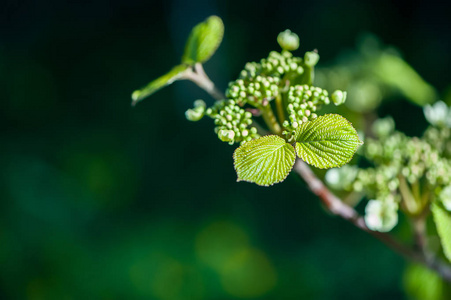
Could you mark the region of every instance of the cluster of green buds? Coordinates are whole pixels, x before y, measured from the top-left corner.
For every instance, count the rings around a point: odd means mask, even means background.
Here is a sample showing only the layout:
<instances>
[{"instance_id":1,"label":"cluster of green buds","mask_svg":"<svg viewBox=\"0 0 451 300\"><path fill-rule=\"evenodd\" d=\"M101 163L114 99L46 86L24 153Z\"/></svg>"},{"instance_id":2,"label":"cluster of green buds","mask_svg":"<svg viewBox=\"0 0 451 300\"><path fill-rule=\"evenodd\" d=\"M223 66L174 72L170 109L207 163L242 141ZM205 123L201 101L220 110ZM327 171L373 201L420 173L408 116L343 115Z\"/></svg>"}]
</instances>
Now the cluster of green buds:
<instances>
[{"instance_id":1,"label":"cluster of green buds","mask_svg":"<svg viewBox=\"0 0 451 300\"><path fill-rule=\"evenodd\" d=\"M240 73L239 79L248 80L257 76L260 75L264 76L281 77L284 75L303 75L305 66L302 58L293 56L292 52L286 51L279 52L275 51L271 51L268 57L263 59L259 63L255 62L251 62L246 64L244 69Z\"/></svg>"},{"instance_id":2,"label":"cluster of green buds","mask_svg":"<svg viewBox=\"0 0 451 300\"><path fill-rule=\"evenodd\" d=\"M315 113L319 106L323 104L329 104L328 92L319 88L311 86L305 85L297 85L289 88L287 100L288 100L287 111L289 120L291 124L285 123L287 129L291 125L295 129L301 124L317 117Z\"/></svg>"},{"instance_id":3,"label":"cluster of green buds","mask_svg":"<svg viewBox=\"0 0 451 300\"><path fill-rule=\"evenodd\" d=\"M278 87L280 80L278 77L264 76L259 75L246 79L239 79L235 81L229 83L229 87L226 92L226 96L230 99L235 100L238 105L243 106L246 104L249 104L257 108L261 108L263 106L268 105L269 101L273 100L277 96L279 95L279 87Z\"/></svg>"},{"instance_id":4,"label":"cluster of green buds","mask_svg":"<svg viewBox=\"0 0 451 300\"><path fill-rule=\"evenodd\" d=\"M451 158L451 128L443 127L445 128L439 128L431 126L425 131L424 136L425 140L436 150L443 156L447 158Z\"/></svg>"},{"instance_id":5,"label":"cluster of green buds","mask_svg":"<svg viewBox=\"0 0 451 300\"><path fill-rule=\"evenodd\" d=\"M357 168L356 166L344 168L340 170L330 170L326 175L326 180L330 186L336 189L352 192L358 192L372 199L367 205L365 219L367 224L370 229L384 232L392 229L397 224L397 211L400 206L407 215L416 216L421 215L432 201L440 201L447 210L451 211L451 161L450 157L451 149L451 133L444 120L431 117L431 112L438 107L432 106L425 108L426 119L432 124L422 137L408 137L402 133L394 130L394 121L390 117L378 120L372 125L373 132L377 139L369 138L365 140L364 156L374 167L362 169ZM443 105L439 101L438 108Z\"/></svg>"},{"instance_id":6,"label":"cluster of green buds","mask_svg":"<svg viewBox=\"0 0 451 300\"><path fill-rule=\"evenodd\" d=\"M306 52L303 58L294 56L291 52L299 48L299 36L287 30L279 34L277 41L282 48L281 52L271 51L267 58L262 59L258 62L248 62L235 81L230 82L226 91L224 100L216 102L212 107L207 108L204 102L199 100L194 103L194 107L186 112L186 117L192 121L200 120L205 114L215 120L215 131L220 140L233 144L237 142L244 143L260 136L257 132L256 127L251 126L253 116L262 116L270 132L283 136L288 142L292 139L297 128L306 122L317 118L317 111L321 106L332 102L336 105L344 104L346 97L346 92L336 91L331 95L325 90L312 86L314 66L318 63L319 57L317 51ZM273 113L273 108L277 108L277 114Z\"/></svg>"},{"instance_id":7,"label":"cluster of green buds","mask_svg":"<svg viewBox=\"0 0 451 300\"><path fill-rule=\"evenodd\" d=\"M282 48L282 52L271 51L268 57L263 59L259 62L251 62L247 63L236 81L231 82L226 92L227 97L234 100L241 106L248 103L253 106L259 108L267 104L288 88L287 84L291 82L303 81L299 79L304 73L306 69L312 69L317 63L319 59L319 55L315 52L306 52L304 59L296 57L290 52L297 49L299 45L299 40L298 36L287 29L279 35L278 40Z\"/></svg>"},{"instance_id":8,"label":"cluster of green buds","mask_svg":"<svg viewBox=\"0 0 451 300\"><path fill-rule=\"evenodd\" d=\"M215 132L220 140L232 144L236 142L244 142L249 141L259 136L255 127L249 127L252 123L252 113L245 110L237 105L235 101L231 100L225 100L221 101L218 101L211 107L206 110L206 115L214 119L215 126Z\"/></svg>"},{"instance_id":9,"label":"cluster of green buds","mask_svg":"<svg viewBox=\"0 0 451 300\"><path fill-rule=\"evenodd\" d=\"M287 107L288 119L284 121L283 126L285 129L283 133L289 141L297 128L304 123L317 118L317 114L315 113L322 105L326 105L330 103L329 95L327 91L317 87L305 85L296 85L290 87L288 91L287 101L288 103ZM332 99L335 99L335 104L339 105L344 103L346 98L346 93L338 90L332 94Z\"/></svg>"}]
</instances>

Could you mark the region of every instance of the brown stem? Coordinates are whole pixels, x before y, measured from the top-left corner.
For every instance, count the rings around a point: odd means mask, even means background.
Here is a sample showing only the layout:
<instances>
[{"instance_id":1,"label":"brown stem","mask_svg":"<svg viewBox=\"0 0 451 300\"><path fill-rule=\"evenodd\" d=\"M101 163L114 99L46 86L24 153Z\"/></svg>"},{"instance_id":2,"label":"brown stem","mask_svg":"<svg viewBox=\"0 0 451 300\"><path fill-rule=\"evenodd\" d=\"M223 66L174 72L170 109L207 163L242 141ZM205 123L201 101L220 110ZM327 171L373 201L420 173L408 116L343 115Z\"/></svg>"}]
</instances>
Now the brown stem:
<instances>
[{"instance_id":1,"label":"brown stem","mask_svg":"<svg viewBox=\"0 0 451 300\"><path fill-rule=\"evenodd\" d=\"M294 165L294 169L305 181L314 194L318 196L327 209L333 214L338 216L348 221L353 224L358 228L372 235L381 241L394 251L408 259L422 264L435 271L446 281L451 282L451 267L447 264L437 259L427 257L421 252L417 252L400 243L388 234L370 230L366 225L363 218L351 207L344 203L332 193L328 189L315 175L306 163L298 159ZM192 81L211 95L214 99L219 100L225 99L225 95L218 91L203 69L201 64L195 64L195 72L191 69L185 70L184 78ZM272 118L276 118L271 109Z\"/></svg>"},{"instance_id":2,"label":"brown stem","mask_svg":"<svg viewBox=\"0 0 451 300\"><path fill-rule=\"evenodd\" d=\"M204 71L202 64L196 63L194 66L194 70L190 68L185 71L182 77L195 83L209 94L216 100L222 100L226 98L224 94L217 89L214 84Z\"/></svg>"},{"instance_id":3,"label":"brown stem","mask_svg":"<svg viewBox=\"0 0 451 300\"><path fill-rule=\"evenodd\" d=\"M319 180L306 163L298 159L295 164L294 167L295 172L301 176L314 194L318 196L324 205L331 213L348 221L360 229L370 234L381 241L394 251L408 259L422 264L439 273L442 278L451 283L451 267L441 261L428 259L422 252L418 252L402 244L396 240L389 234L370 230L366 225L362 216L361 216L351 207L345 204L328 189L320 179Z\"/></svg>"}]
</instances>

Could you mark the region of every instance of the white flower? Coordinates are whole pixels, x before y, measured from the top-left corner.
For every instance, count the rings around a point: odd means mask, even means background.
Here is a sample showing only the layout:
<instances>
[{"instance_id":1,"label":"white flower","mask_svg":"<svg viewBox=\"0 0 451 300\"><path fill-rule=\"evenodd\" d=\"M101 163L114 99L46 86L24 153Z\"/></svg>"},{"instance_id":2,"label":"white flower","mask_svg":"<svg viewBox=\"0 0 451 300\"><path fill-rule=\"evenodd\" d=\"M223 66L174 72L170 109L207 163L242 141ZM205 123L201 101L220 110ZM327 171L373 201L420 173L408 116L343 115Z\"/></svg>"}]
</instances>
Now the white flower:
<instances>
[{"instance_id":1,"label":"white flower","mask_svg":"<svg viewBox=\"0 0 451 300\"><path fill-rule=\"evenodd\" d=\"M451 129L451 110L443 101L439 101L432 105L426 105L424 108L424 113L425 117L430 124L437 126L443 126L450 127Z\"/></svg>"},{"instance_id":2,"label":"white flower","mask_svg":"<svg viewBox=\"0 0 451 300\"><path fill-rule=\"evenodd\" d=\"M393 197L388 197L383 200L370 200L367 205L365 209L365 222L369 229L374 230L372 231L386 232L390 231L398 222L398 216L397 212L398 208L398 204L394 201Z\"/></svg>"}]
</instances>

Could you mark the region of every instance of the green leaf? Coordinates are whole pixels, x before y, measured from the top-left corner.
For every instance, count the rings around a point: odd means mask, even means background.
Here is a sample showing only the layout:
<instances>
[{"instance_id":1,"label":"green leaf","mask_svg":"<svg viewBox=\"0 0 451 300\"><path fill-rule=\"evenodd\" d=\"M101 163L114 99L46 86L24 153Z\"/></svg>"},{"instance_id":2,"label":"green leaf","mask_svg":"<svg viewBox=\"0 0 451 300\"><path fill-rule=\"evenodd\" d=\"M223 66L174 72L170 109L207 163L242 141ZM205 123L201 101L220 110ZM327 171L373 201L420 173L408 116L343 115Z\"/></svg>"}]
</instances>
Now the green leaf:
<instances>
[{"instance_id":1,"label":"green leaf","mask_svg":"<svg viewBox=\"0 0 451 300\"><path fill-rule=\"evenodd\" d=\"M448 212L440 203L436 202L432 206L432 211L434 219L441 242L445 256L451 261L451 212Z\"/></svg>"},{"instance_id":2,"label":"green leaf","mask_svg":"<svg viewBox=\"0 0 451 300\"><path fill-rule=\"evenodd\" d=\"M357 149L362 143L359 138L356 131L349 121L340 115L332 114L328 114L317 118L312 121L306 122L302 124L297 129L295 134L296 148L297 155L307 163L319 168L329 168L342 166L350 161Z\"/></svg>"},{"instance_id":3,"label":"green leaf","mask_svg":"<svg viewBox=\"0 0 451 300\"><path fill-rule=\"evenodd\" d=\"M262 186L269 186L282 181L288 176L294 164L296 157L294 148L281 137L274 135L267 135L248 142L236 149L234 153L234 164L238 177L237 181L246 181L255 183Z\"/></svg>"},{"instance_id":4,"label":"green leaf","mask_svg":"<svg viewBox=\"0 0 451 300\"><path fill-rule=\"evenodd\" d=\"M186 65L178 65L173 68L166 74L154 80L142 89L134 91L132 94L132 105L134 106L138 102L151 95L162 88L173 83L175 81L179 79L184 74L182 73L190 67Z\"/></svg>"},{"instance_id":5,"label":"green leaf","mask_svg":"<svg viewBox=\"0 0 451 300\"><path fill-rule=\"evenodd\" d=\"M404 289L411 300L442 300L451 299L451 285L443 280L438 274L423 266L418 264L414 264L407 267L404 273L403 282Z\"/></svg>"},{"instance_id":6,"label":"green leaf","mask_svg":"<svg viewBox=\"0 0 451 300\"><path fill-rule=\"evenodd\" d=\"M215 16L211 16L201 23L200 23L193 28L187 41L184 54L182 58L182 63L193 65L198 62L202 63L208 60L215 52L219 46L222 40L224 32L224 26L221 18Z\"/></svg>"}]
</instances>

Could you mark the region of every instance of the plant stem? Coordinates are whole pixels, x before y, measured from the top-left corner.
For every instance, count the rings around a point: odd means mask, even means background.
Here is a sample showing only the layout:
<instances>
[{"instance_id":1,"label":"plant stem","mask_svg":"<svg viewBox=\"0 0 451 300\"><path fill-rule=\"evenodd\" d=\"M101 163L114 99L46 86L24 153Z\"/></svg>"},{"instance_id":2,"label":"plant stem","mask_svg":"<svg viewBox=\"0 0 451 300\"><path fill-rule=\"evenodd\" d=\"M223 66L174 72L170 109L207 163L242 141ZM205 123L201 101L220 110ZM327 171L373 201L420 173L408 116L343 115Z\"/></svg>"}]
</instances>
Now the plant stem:
<instances>
[{"instance_id":1,"label":"plant stem","mask_svg":"<svg viewBox=\"0 0 451 300\"><path fill-rule=\"evenodd\" d=\"M198 85L202 89L212 96L216 100L222 100L226 98L224 94L217 89L214 84L205 72L201 63L196 63L194 66L194 72L192 68L190 68L185 71L182 77L183 78L191 81Z\"/></svg>"},{"instance_id":2,"label":"plant stem","mask_svg":"<svg viewBox=\"0 0 451 300\"><path fill-rule=\"evenodd\" d=\"M277 111L277 115L279 119L280 124L284 124L283 123L285 120L284 111L282 102L282 98L281 94L278 94L275 98L276 107Z\"/></svg>"},{"instance_id":3,"label":"plant stem","mask_svg":"<svg viewBox=\"0 0 451 300\"><path fill-rule=\"evenodd\" d=\"M192 81L202 89L207 92L210 96L216 100L221 100L226 99L226 96L216 88L214 84L205 72L201 63L195 63L194 70L190 68L185 71L182 77L184 79ZM258 134L262 136L267 134L268 132L264 129L257 123L255 121L250 125L257 129Z\"/></svg>"},{"instance_id":4,"label":"plant stem","mask_svg":"<svg viewBox=\"0 0 451 300\"><path fill-rule=\"evenodd\" d=\"M283 132L282 131L281 127L277 121L277 120L269 103L266 105L262 106L261 110L263 119L272 133L279 135Z\"/></svg>"},{"instance_id":5,"label":"plant stem","mask_svg":"<svg viewBox=\"0 0 451 300\"><path fill-rule=\"evenodd\" d=\"M405 246L397 241L389 234L370 230L366 225L363 218L354 209L343 202L331 192L327 188L322 181L317 178L306 163L298 159L295 164L293 169L302 177L314 194L318 196L327 209L333 214L347 220L358 228L370 234L381 241L397 253L412 261L420 263L437 272L446 281L451 282L451 266L433 257L426 257L422 250L418 252ZM219 100L225 99L224 94L217 90L214 84L209 78L204 71L201 64L196 64L194 68L196 70L189 69L184 73L184 78L192 81L211 95L214 99ZM280 134L281 128L276 119L270 105L268 104L262 108L262 115L273 133ZM263 129L261 135L265 134Z\"/></svg>"},{"instance_id":6,"label":"plant stem","mask_svg":"<svg viewBox=\"0 0 451 300\"><path fill-rule=\"evenodd\" d=\"M423 252L418 252L402 244L396 240L389 234L370 230L366 225L362 216L361 216L351 207L345 204L328 189L320 179L319 180L306 163L298 159L294 165L294 169L304 180L312 192L319 197L323 204L331 213L348 221L360 229L370 234L381 241L394 251L408 259L422 264L435 271L446 281L451 282L451 266L448 265L438 260L432 260L425 256Z\"/></svg>"},{"instance_id":7,"label":"plant stem","mask_svg":"<svg viewBox=\"0 0 451 300\"><path fill-rule=\"evenodd\" d=\"M426 259L430 260L433 259L433 254L432 256L429 252L427 248L426 229L426 221L424 216L419 216L419 217L412 219L412 224L414 232L414 236L416 245L421 252L422 252Z\"/></svg>"}]
</instances>

